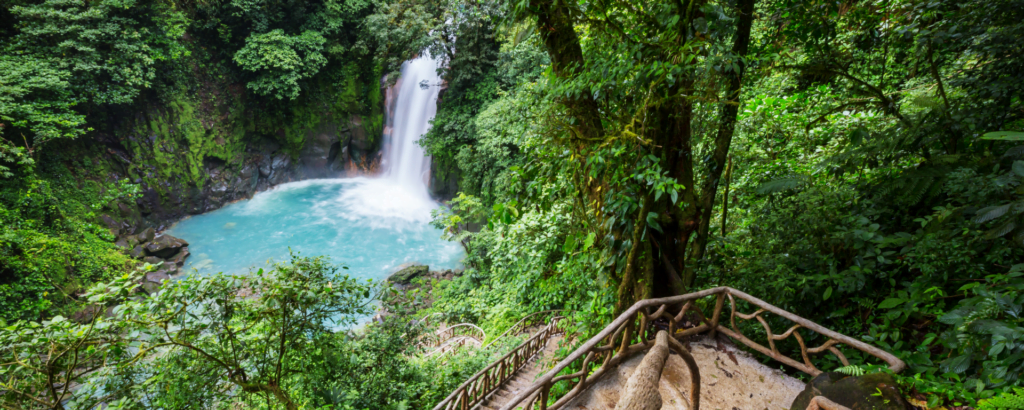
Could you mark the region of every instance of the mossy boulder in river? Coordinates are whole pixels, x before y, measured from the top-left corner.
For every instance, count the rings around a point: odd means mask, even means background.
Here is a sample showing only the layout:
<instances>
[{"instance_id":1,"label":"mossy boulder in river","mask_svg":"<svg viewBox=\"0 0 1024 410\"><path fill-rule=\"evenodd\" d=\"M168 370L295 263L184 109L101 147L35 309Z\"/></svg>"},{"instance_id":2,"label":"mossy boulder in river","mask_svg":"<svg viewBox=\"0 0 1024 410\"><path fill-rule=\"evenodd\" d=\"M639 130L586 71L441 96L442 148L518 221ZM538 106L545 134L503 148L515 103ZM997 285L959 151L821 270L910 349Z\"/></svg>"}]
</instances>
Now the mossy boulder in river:
<instances>
[{"instance_id":1,"label":"mossy boulder in river","mask_svg":"<svg viewBox=\"0 0 1024 410\"><path fill-rule=\"evenodd\" d=\"M412 265L399 270L388 277L388 281L395 284L408 284L417 277L421 276L425 276L429 274L429 267L426 265Z\"/></svg>"},{"instance_id":2,"label":"mossy boulder in river","mask_svg":"<svg viewBox=\"0 0 1024 410\"><path fill-rule=\"evenodd\" d=\"M187 241L168 235L162 235L145 244L145 249L148 254L162 258L168 258L173 256L178 253L180 249L188 245Z\"/></svg>"}]
</instances>

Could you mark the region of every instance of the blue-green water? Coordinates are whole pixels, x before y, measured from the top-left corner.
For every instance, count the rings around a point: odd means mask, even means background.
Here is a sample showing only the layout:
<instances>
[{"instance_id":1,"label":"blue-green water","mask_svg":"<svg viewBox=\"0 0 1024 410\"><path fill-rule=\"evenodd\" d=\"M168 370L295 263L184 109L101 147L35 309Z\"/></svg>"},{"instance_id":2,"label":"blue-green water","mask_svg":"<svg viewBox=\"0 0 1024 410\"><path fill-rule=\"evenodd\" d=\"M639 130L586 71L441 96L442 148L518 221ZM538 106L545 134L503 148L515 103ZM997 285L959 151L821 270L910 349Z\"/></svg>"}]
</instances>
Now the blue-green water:
<instances>
[{"instance_id":1,"label":"blue-green water","mask_svg":"<svg viewBox=\"0 0 1024 410\"><path fill-rule=\"evenodd\" d=\"M257 268L266 267L269 260L284 261L289 260L289 248L304 255L328 255L334 262L350 268L346 273L359 278L383 279L401 265L407 263L428 264L432 270L458 268L463 254L462 246L440 239L441 231L429 225L430 211L438 205L423 195L391 180L379 178L351 178L310 180L285 184L255 195L252 199L231 204L215 211L185 219L174 225L167 233L188 240L192 255L186 262L184 273L210 274L214 272L245 273Z\"/></svg>"}]
</instances>

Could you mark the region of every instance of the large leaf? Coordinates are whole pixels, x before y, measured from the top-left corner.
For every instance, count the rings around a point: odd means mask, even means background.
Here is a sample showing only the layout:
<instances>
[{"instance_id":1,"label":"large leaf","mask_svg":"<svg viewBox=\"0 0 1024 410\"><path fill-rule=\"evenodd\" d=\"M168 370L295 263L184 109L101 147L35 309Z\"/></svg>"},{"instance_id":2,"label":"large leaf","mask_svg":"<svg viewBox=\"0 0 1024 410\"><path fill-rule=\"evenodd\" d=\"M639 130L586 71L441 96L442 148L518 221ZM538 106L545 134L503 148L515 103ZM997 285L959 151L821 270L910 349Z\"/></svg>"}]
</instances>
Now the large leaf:
<instances>
[{"instance_id":1,"label":"large leaf","mask_svg":"<svg viewBox=\"0 0 1024 410\"><path fill-rule=\"evenodd\" d=\"M878 309L890 309L906 302L906 299L894 298L888 298L879 304Z\"/></svg>"},{"instance_id":2,"label":"large leaf","mask_svg":"<svg viewBox=\"0 0 1024 410\"><path fill-rule=\"evenodd\" d=\"M1019 161L1014 161L1011 168L1016 175L1024 177L1024 161L1017 160Z\"/></svg>"},{"instance_id":3,"label":"large leaf","mask_svg":"<svg viewBox=\"0 0 1024 410\"><path fill-rule=\"evenodd\" d=\"M977 216L972 220L976 223L984 223L1000 217L1004 215L1008 212L1010 208L1010 204L1005 205L997 206L990 206L977 211Z\"/></svg>"},{"instance_id":4,"label":"large leaf","mask_svg":"<svg viewBox=\"0 0 1024 410\"><path fill-rule=\"evenodd\" d=\"M999 140L1020 141L1024 141L1024 132L1016 131L997 131L984 134L980 139L991 140Z\"/></svg>"},{"instance_id":5,"label":"large leaf","mask_svg":"<svg viewBox=\"0 0 1024 410\"><path fill-rule=\"evenodd\" d=\"M941 366L945 371L953 373L962 373L966 371L969 367L971 362L971 358L969 354L967 354L948 359L943 361Z\"/></svg>"},{"instance_id":6,"label":"large leaf","mask_svg":"<svg viewBox=\"0 0 1024 410\"><path fill-rule=\"evenodd\" d=\"M1016 224L1012 221L1009 221L1001 225L986 232L984 236L985 239L994 239L1005 235L1011 232L1016 228Z\"/></svg>"}]
</instances>

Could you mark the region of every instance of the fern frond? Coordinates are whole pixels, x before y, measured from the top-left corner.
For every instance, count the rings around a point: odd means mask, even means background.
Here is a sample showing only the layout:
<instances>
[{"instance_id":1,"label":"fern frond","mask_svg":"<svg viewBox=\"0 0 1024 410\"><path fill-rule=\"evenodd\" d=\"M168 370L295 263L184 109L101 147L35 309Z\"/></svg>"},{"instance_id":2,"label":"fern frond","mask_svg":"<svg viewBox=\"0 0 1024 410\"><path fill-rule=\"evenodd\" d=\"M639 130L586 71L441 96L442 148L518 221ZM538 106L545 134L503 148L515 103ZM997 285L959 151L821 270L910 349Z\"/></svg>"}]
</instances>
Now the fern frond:
<instances>
[{"instance_id":1,"label":"fern frond","mask_svg":"<svg viewBox=\"0 0 1024 410\"><path fill-rule=\"evenodd\" d=\"M834 371L851 376L861 376L865 374L865 369L857 365L847 365L849 366L844 366L837 369Z\"/></svg>"},{"instance_id":2,"label":"fern frond","mask_svg":"<svg viewBox=\"0 0 1024 410\"><path fill-rule=\"evenodd\" d=\"M994 239L1005 235L1011 232L1016 228L1016 224L1012 221L1009 221L1001 225L988 231L984 236L985 239Z\"/></svg>"},{"instance_id":3,"label":"fern frond","mask_svg":"<svg viewBox=\"0 0 1024 410\"><path fill-rule=\"evenodd\" d=\"M1003 392L1000 396L981 401L979 404L979 410L1013 410L1024 409L1024 388L1014 388L1014 393Z\"/></svg>"},{"instance_id":4,"label":"fern frond","mask_svg":"<svg viewBox=\"0 0 1024 410\"><path fill-rule=\"evenodd\" d=\"M1005 205L997 206L990 206L977 211L976 216L973 220L976 223L984 223L989 221L1000 217L1004 215L1008 212L1010 208L1009 204Z\"/></svg>"},{"instance_id":5,"label":"fern frond","mask_svg":"<svg viewBox=\"0 0 1024 410\"><path fill-rule=\"evenodd\" d=\"M797 175L795 176L791 176L775 179L765 183L758 187L756 191L759 194L767 194L785 191L800 187L809 183L809 178L801 175Z\"/></svg>"}]
</instances>

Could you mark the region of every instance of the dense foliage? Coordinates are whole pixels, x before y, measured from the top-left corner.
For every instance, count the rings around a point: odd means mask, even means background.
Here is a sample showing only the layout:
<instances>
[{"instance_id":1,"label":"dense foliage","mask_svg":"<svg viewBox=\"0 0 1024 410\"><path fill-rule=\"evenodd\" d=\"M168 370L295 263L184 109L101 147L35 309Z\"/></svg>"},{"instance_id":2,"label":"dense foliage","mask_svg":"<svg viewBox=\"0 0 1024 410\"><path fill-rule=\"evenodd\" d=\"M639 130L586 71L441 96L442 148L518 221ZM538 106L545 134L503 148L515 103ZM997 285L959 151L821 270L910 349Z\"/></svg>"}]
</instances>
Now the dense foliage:
<instances>
[{"instance_id":1,"label":"dense foliage","mask_svg":"<svg viewBox=\"0 0 1024 410\"><path fill-rule=\"evenodd\" d=\"M556 308L575 310L580 324L603 323L635 299L721 285L735 286L796 313L894 351L912 367L901 379L907 389L928 395L929 405L969 403L1021 385L1020 310L1024 297L1019 284L1024 256L1022 113L1021 2L645 2L641 5L599 1L561 2L502 2L492 16L500 47L489 76L477 76L474 86L495 92L444 96L435 125L423 143L435 158L455 164L463 194L435 222L470 250L468 274L441 291L437 309L496 327L525 312ZM509 83L494 81L511 61L539 63L547 71Z\"/></svg>"},{"instance_id":2,"label":"dense foliage","mask_svg":"<svg viewBox=\"0 0 1024 410\"><path fill-rule=\"evenodd\" d=\"M461 193L436 214L435 225L467 249L465 274L434 286L430 311L500 331L530 312L564 308L581 342L636 300L728 284L793 312L892 351L911 366L899 379L905 391L925 395L928 407L1011 403L1022 384L1024 282L1024 4L1021 0L839 1L742 0L306 1L245 0L173 3L157 1L16 1L0 10L0 224L0 301L5 321L46 319L64 305L81 310L88 283L118 278L127 268L92 212L134 195L131 182L72 180L55 142L86 138L104 110L149 98L168 99L195 91L211 75L245 87L263 113L253 128L287 117L292 106L340 104L366 110L373 100L348 85L394 78L401 61L422 51L441 61L445 83L433 127L420 142L433 157L436 180L457 179ZM15 326L4 336L71 349L119 345L110 341L136 325L153 326L180 318L160 306L199 299L232 306L190 326L222 323L254 334L188 332L155 337L175 347L143 368L129 351L113 351L106 392L149 393L146 403L231 405L235 399L251 407L427 408L487 360L487 352L469 353L446 364L415 361L407 341L418 331L406 321L384 321L357 338L303 321L301 330L289 333L284 313L236 295L255 276L186 281L154 298L124 304L122 321L97 318L85 326L59 319ZM274 269L286 281L260 283L272 289L294 289L288 273L331 271L315 258ZM306 300L323 319L327 308L360 315L353 298L364 288L353 284L339 301ZM292 344L256 359L227 358L242 340L253 349L285 340ZM6 395L59 398L37 383L26 389L6 387ZM125 388L161 369L194 368L195 378L171 370L139 388ZM296 353L313 362L303 371L284 366ZM107 289L131 289L126 278ZM862 357L855 369L874 369ZM280 142L295 147L294 134Z\"/></svg>"}]
</instances>

